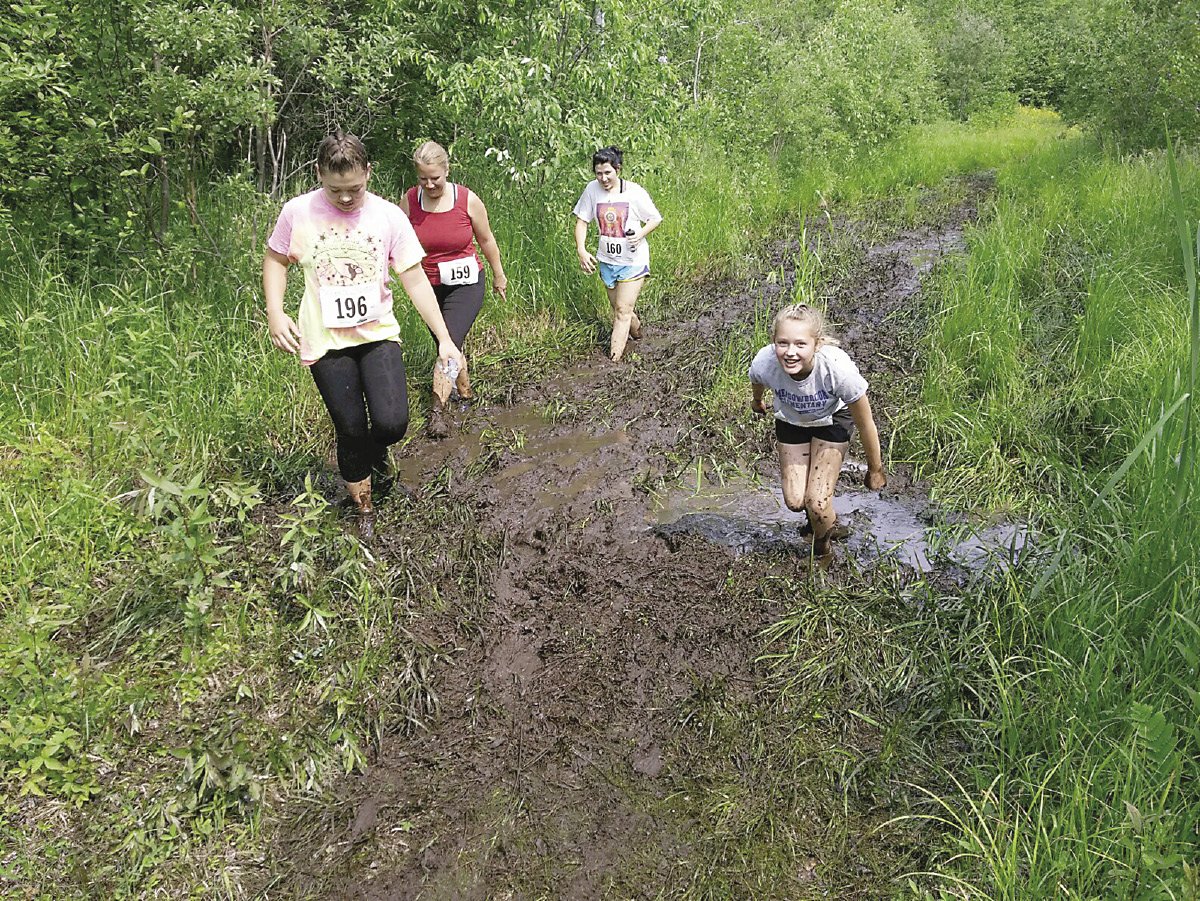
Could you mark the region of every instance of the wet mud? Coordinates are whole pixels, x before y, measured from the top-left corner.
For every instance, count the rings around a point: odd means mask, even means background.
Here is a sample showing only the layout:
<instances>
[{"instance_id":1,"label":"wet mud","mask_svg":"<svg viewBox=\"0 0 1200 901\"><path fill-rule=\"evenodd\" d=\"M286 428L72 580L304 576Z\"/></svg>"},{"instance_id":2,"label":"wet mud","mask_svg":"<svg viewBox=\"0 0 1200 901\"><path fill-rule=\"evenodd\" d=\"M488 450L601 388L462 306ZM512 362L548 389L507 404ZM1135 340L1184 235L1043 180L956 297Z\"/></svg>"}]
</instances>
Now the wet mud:
<instances>
[{"instance_id":1,"label":"wet mud","mask_svg":"<svg viewBox=\"0 0 1200 901\"><path fill-rule=\"evenodd\" d=\"M720 423L698 421L690 399L713 373L729 336L790 298L789 277L705 286L675 305L673 318L646 319L645 337L631 344L632 358L613 366L600 349L547 384L520 387L509 405L462 412L445 442L414 441L396 461L401 480L446 517L446 546L470 554L456 530L465 518L488 543L475 567L487 602L480 609L462 610L451 579L442 586L446 610L423 623L420 639L448 660L434 676L439 710L420 727L385 737L367 772L337 786L322 815L323 831L281 836L276 844L294 894L335 898L682 897L701 846L696 823L670 812L682 769L688 765L689 705L715 684L730 698L752 703L764 680L762 632L787 613L785 602L754 590L765 569L802 585L812 563L802 517L782 505L768 424L744 412L746 467L724 478L689 477L691 462L714 456ZM962 233L991 184L970 180L940 224L899 232L880 245L861 246L845 280L831 289L830 313L842 326L843 343L872 383L872 397L886 446L889 418L919 378L920 280L947 254L962 250ZM848 463L838 489L837 510L853 531L837 548L832 574L879 566L922 574L940 568L964 579L1020 554L1028 538L1017 525L976 526L938 510L903 469L882 494L864 491L860 455ZM763 897L796 897L808 892L864 897L869 891L812 882L814 861L800 860L794 882L763 891ZM390 528L385 504L372 553L384 563L405 553L402 528ZM769 247L763 271L786 269L795 255L794 236ZM833 221L825 227L853 235L854 223Z\"/></svg>"}]
</instances>

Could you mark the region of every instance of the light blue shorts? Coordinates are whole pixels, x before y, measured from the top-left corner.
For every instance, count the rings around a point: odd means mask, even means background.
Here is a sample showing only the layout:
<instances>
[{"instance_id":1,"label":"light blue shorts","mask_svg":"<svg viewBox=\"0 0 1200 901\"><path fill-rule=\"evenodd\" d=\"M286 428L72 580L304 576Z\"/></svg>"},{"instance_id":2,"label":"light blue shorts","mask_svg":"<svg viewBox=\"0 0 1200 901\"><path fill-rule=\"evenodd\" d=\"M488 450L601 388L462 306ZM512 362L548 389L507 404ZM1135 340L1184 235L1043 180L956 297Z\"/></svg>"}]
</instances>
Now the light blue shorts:
<instances>
[{"instance_id":1,"label":"light blue shorts","mask_svg":"<svg viewBox=\"0 0 1200 901\"><path fill-rule=\"evenodd\" d=\"M611 289L619 282L632 281L646 277L651 273L648 266L637 267L633 266L616 266L602 262L598 262L599 273L606 287Z\"/></svg>"}]
</instances>

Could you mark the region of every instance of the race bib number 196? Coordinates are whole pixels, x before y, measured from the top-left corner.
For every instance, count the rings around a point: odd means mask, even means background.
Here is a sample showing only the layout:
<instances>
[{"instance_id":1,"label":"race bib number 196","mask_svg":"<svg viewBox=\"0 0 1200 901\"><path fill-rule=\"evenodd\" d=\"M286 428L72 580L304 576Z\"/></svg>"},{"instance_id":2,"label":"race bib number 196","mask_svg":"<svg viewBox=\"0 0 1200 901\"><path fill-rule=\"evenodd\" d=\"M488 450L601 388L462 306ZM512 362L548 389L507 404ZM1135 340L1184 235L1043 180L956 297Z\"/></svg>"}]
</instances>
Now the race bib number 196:
<instances>
[{"instance_id":1,"label":"race bib number 196","mask_svg":"<svg viewBox=\"0 0 1200 901\"><path fill-rule=\"evenodd\" d=\"M323 322L326 328L332 329L353 327L377 320L383 313L380 286L377 282L363 285L341 286L321 286L319 296Z\"/></svg>"}]
</instances>

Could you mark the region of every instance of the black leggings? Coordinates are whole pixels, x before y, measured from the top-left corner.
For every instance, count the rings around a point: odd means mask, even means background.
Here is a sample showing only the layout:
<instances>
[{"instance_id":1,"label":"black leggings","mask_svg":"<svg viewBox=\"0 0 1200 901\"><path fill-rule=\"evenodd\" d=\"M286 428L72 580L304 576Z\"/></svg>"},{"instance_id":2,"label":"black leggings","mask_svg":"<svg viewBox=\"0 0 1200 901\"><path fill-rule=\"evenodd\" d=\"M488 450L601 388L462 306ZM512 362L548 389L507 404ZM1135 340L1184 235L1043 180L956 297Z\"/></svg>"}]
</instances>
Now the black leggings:
<instances>
[{"instance_id":1,"label":"black leggings","mask_svg":"<svg viewBox=\"0 0 1200 901\"><path fill-rule=\"evenodd\" d=\"M477 282L470 285L445 286L440 284L432 286L448 331L456 346L461 350L467 335L482 307L485 286L482 272Z\"/></svg>"},{"instance_id":2,"label":"black leggings","mask_svg":"<svg viewBox=\"0 0 1200 901\"><path fill-rule=\"evenodd\" d=\"M400 440L407 430L409 419L404 362L399 342L385 340L328 352L309 368L330 415L336 431L338 467L343 478L350 483L360 481L372 473L372 469L384 461L388 446Z\"/></svg>"}]
</instances>

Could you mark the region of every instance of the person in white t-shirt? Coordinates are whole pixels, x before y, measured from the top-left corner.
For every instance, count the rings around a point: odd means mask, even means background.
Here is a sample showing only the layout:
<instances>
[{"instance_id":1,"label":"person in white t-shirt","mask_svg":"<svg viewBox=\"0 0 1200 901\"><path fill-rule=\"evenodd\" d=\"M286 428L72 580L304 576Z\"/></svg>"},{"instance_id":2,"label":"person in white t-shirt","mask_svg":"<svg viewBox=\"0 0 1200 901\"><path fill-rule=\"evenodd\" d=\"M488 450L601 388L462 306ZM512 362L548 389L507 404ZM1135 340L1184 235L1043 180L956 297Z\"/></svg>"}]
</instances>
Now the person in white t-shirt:
<instances>
[{"instance_id":1,"label":"person in white t-shirt","mask_svg":"<svg viewBox=\"0 0 1200 901\"><path fill-rule=\"evenodd\" d=\"M875 491L886 486L879 436L867 395L868 384L850 358L826 332L821 312L804 304L794 304L781 309L772 322L772 343L758 351L748 371L752 390L752 411L760 416L767 413L764 396L768 390L773 394L776 438L785 504L793 511L806 511L814 542L814 554L820 558L830 554L829 541L847 536L848 530L837 522L833 504L834 489L848 449L852 428L857 426L867 461L866 487Z\"/></svg>"},{"instance_id":2,"label":"person in white t-shirt","mask_svg":"<svg viewBox=\"0 0 1200 901\"><path fill-rule=\"evenodd\" d=\"M587 185L574 208L574 238L581 269L589 275L598 270L605 285L614 317L609 354L614 362L620 361L629 337L640 338L641 323L633 308L650 269L650 258L647 237L662 222L662 217L649 195L640 185L620 177L623 155L614 145L597 150L591 161L596 178ZM596 255L591 254L585 247L589 224L596 220L599 231L599 242Z\"/></svg>"}]
</instances>

